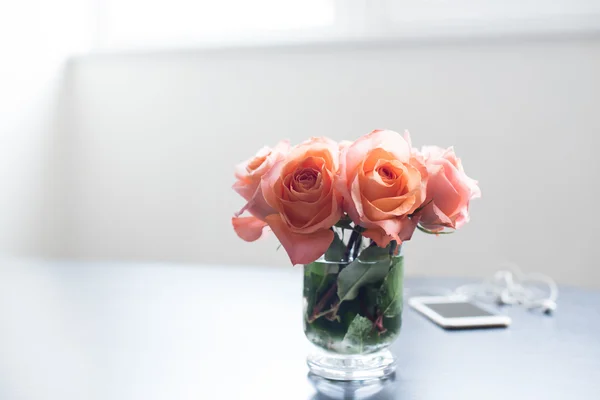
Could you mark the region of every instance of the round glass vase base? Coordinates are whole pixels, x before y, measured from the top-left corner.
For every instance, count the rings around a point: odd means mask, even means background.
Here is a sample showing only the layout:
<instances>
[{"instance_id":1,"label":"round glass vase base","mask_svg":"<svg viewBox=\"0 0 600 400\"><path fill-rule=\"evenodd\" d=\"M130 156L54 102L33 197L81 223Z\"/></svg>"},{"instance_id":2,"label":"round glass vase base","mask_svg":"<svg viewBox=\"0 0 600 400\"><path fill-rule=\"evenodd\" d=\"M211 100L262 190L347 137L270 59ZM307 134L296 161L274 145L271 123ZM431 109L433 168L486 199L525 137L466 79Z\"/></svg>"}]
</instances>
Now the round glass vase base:
<instances>
[{"instance_id":1,"label":"round glass vase base","mask_svg":"<svg viewBox=\"0 0 600 400\"><path fill-rule=\"evenodd\" d=\"M385 378L395 372L396 366L396 359L389 350L382 350L378 352L364 355L343 355L321 352L317 352L310 354L307 358L307 363L311 373L330 380L345 381L362 381Z\"/></svg>"}]
</instances>

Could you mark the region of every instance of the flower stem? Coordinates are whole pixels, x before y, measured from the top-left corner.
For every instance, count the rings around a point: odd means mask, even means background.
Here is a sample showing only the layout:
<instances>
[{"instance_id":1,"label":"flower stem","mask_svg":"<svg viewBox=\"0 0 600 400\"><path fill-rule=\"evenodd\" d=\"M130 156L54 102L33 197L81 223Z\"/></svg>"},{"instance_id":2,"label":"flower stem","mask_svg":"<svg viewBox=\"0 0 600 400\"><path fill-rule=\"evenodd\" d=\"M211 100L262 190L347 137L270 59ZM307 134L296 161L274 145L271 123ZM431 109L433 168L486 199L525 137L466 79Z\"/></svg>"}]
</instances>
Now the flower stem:
<instances>
[{"instance_id":1,"label":"flower stem","mask_svg":"<svg viewBox=\"0 0 600 400\"><path fill-rule=\"evenodd\" d=\"M319 312L336 292L337 294L337 282L334 282L332 286L326 292L318 303L314 307L312 315L308 318L308 322L311 323L318 318L324 315L328 314L335 309L336 311L339 306L339 304L324 312Z\"/></svg>"},{"instance_id":2,"label":"flower stem","mask_svg":"<svg viewBox=\"0 0 600 400\"><path fill-rule=\"evenodd\" d=\"M362 244L362 235L359 234L359 235L356 241L355 241L353 253L353 259L356 259L360 250L360 248Z\"/></svg>"},{"instance_id":3,"label":"flower stem","mask_svg":"<svg viewBox=\"0 0 600 400\"><path fill-rule=\"evenodd\" d=\"M354 244L357 239L360 235L359 231L353 230L348 242L344 257L345 260L349 261L350 255Z\"/></svg>"},{"instance_id":4,"label":"flower stem","mask_svg":"<svg viewBox=\"0 0 600 400\"><path fill-rule=\"evenodd\" d=\"M392 256L394 255L397 247L397 243L396 241L392 241L390 244L389 251L389 255Z\"/></svg>"},{"instance_id":5,"label":"flower stem","mask_svg":"<svg viewBox=\"0 0 600 400\"><path fill-rule=\"evenodd\" d=\"M311 315L312 316L308 318L308 322L311 323L315 321L317 319L323 316L325 316L332 313L337 313L337 311L339 308L339 303L337 304L331 308L321 312L320 313Z\"/></svg>"}]
</instances>

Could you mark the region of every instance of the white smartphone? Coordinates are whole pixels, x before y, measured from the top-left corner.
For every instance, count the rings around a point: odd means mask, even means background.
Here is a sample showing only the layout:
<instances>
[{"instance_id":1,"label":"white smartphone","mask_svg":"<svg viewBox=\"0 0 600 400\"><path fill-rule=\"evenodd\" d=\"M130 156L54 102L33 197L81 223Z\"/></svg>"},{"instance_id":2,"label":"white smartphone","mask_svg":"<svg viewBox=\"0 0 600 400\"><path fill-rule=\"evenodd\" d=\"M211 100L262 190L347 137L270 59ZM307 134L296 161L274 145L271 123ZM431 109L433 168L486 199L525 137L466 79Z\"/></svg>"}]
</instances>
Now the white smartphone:
<instances>
[{"instance_id":1,"label":"white smartphone","mask_svg":"<svg viewBox=\"0 0 600 400\"><path fill-rule=\"evenodd\" d=\"M506 327L510 325L511 319L507 316L496 314L477 305L469 301L465 297L451 296L446 296L442 297L434 296L429 296L425 297L414 297L409 299L409 305L445 329L461 329L474 328L497 327Z\"/></svg>"}]
</instances>

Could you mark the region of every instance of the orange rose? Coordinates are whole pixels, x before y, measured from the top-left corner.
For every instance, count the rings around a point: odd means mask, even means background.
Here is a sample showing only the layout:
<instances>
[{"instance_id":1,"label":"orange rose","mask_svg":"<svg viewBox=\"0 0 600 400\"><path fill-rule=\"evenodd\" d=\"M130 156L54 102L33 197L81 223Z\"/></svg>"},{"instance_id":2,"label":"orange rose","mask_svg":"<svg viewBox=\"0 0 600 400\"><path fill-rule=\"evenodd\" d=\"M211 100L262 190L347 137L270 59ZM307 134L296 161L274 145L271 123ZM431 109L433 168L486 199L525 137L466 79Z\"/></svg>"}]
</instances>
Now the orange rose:
<instances>
[{"instance_id":1,"label":"orange rose","mask_svg":"<svg viewBox=\"0 0 600 400\"><path fill-rule=\"evenodd\" d=\"M265 201L260 186L261 178L271 169L274 164L285 156L289 151L289 142L283 140L273 148L265 147L259 150L255 156L236 166L235 175L238 179L232 188L248 202L232 219L232 224L239 237L247 241L254 241L261 237L264 228L267 224L264 222L264 218L274 211ZM247 217L239 217L247 210L251 215Z\"/></svg>"},{"instance_id":2,"label":"orange rose","mask_svg":"<svg viewBox=\"0 0 600 400\"><path fill-rule=\"evenodd\" d=\"M395 132L386 130L375 130L342 150L341 159L339 187L344 197L344 209L355 223L367 228L363 235L372 239L381 247L386 247L392 239L399 243L410 238L416 226L416 220L408 217L425 201L427 172L426 168L412 149L408 135L404 138Z\"/></svg>"},{"instance_id":3,"label":"orange rose","mask_svg":"<svg viewBox=\"0 0 600 400\"><path fill-rule=\"evenodd\" d=\"M314 261L324 254L333 240L334 234L330 229L342 216L341 195L336 191L335 184L339 161L339 151L337 143L327 138L312 138L293 148L287 157L275 164L271 170L263 177L261 186L266 203L276 211L264 218L285 249L293 264L307 264Z\"/></svg>"}]
</instances>

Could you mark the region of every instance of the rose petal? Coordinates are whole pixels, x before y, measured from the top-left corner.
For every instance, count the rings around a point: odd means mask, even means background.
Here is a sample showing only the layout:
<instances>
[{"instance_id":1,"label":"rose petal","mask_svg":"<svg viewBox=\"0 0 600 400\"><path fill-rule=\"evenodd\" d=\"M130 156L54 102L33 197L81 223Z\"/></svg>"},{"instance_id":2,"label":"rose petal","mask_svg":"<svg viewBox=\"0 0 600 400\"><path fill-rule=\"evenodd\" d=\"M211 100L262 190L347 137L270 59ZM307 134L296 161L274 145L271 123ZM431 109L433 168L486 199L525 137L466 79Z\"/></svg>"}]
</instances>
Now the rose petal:
<instances>
[{"instance_id":1,"label":"rose petal","mask_svg":"<svg viewBox=\"0 0 600 400\"><path fill-rule=\"evenodd\" d=\"M249 201L242 207L242 209L234 214L235 217L238 217L246 211L250 213L254 216L262 220L268 215L274 213L275 211L265 200L262 191L261 187L259 186L251 197Z\"/></svg>"},{"instance_id":2,"label":"rose petal","mask_svg":"<svg viewBox=\"0 0 600 400\"><path fill-rule=\"evenodd\" d=\"M280 211L286 215L289 219L292 225L298 227L302 226L312 219L316 215L322 210L322 206L321 202L316 203L296 202L290 202L281 200L281 207Z\"/></svg>"},{"instance_id":3,"label":"rose petal","mask_svg":"<svg viewBox=\"0 0 600 400\"><path fill-rule=\"evenodd\" d=\"M398 172L400 176L392 184L382 181L382 180L378 172L374 171L366 175L359 173L359 181L362 194L371 201L378 199L389 197L394 197L400 195L400 190L403 185L403 180L407 179L403 177L405 169Z\"/></svg>"},{"instance_id":4,"label":"rose petal","mask_svg":"<svg viewBox=\"0 0 600 400\"><path fill-rule=\"evenodd\" d=\"M247 209L251 214L258 218L263 220L266 216L275 212L275 210L266 202L260 187L258 187L256 193L253 197L253 201L250 202Z\"/></svg>"},{"instance_id":5,"label":"rose petal","mask_svg":"<svg viewBox=\"0 0 600 400\"><path fill-rule=\"evenodd\" d=\"M417 208L415 206L417 202L416 193L413 191L402 196L383 198L370 202L374 209L388 216L388 218L392 216L401 216L409 214Z\"/></svg>"},{"instance_id":6,"label":"rose petal","mask_svg":"<svg viewBox=\"0 0 600 400\"><path fill-rule=\"evenodd\" d=\"M285 188L284 191L289 192L288 201L301 201L305 202L310 203L318 202L321 197L321 190L317 189L312 190L308 191L297 191L293 189L289 189Z\"/></svg>"},{"instance_id":7,"label":"rose petal","mask_svg":"<svg viewBox=\"0 0 600 400\"><path fill-rule=\"evenodd\" d=\"M392 238L391 236L387 235L383 229L379 227L370 228L365 230L362 234L365 237L369 238L375 242L379 247L384 248L391 242Z\"/></svg>"},{"instance_id":8,"label":"rose petal","mask_svg":"<svg viewBox=\"0 0 600 400\"><path fill-rule=\"evenodd\" d=\"M335 170L338 170L339 162L338 156L339 150L338 144L334 141L325 137L311 137L311 138L295 147L289 154L288 159L292 160L297 159L303 159L306 153L310 151L311 156L322 157L326 165L332 165Z\"/></svg>"},{"instance_id":9,"label":"rose petal","mask_svg":"<svg viewBox=\"0 0 600 400\"><path fill-rule=\"evenodd\" d=\"M349 215L356 213L356 217L360 220L364 216L364 212L362 204L362 199L359 181L359 179L357 176L351 183L350 195L353 203L354 210L348 210ZM361 222L353 219L355 223L359 224Z\"/></svg>"},{"instance_id":10,"label":"rose petal","mask_svg":"<svg viewBox=\"0 0 600 400\"><path fill-rule=\"evenodd\" d=\"M281 186L281 182L276 182L279 180L280 176L282 170L285 165L285 160L281 160L273 165L270 171L263 176L261 180L261 186L264 197L267 204L276 209L277 207L277 197L274 192L275 185Z\"/></svg>"},{"instance_id":11,"label":"rose petal","mask_svg":"<svg viewBox=\"0 0 600 400\"><path fill-rule=\"evenodd\" d=\"M235 191L243 198L247 201L249 201L252 197L256 191L256 189L259 185L258 183L254 185L248 183L240 180L236 181L232 187L234 191Z\"/></svg>"},{"instance_id":12,"label":"rose petal","mask_svg":"<svg viewBox=\"0 0 600 400\"><path fill-rule=\"evenodd\" d=\"M409 131L405 129L403 137L406 142L407 142L409 147L412 148L412 143Z\"/></svg>"},{"instance_id":13,"label":"rose petal","mask_svg":"<svg viewBox=\"0 0 600 400\"><path fill-rule=\"evenodd\" d=\"M238 236L242 239L248 242L254 241L258 239L262 236L263 228L268 225L259 219L253 216L247 217L232 217L231 221L234 229Z\"/></svg>"},{"instance_id":14,"label":"rose petal","mask_svg":"<svg viewBox=\"0 0 600 400\"><path fill-rule=\"evenodd\" d=\"M468 204L467 207L466 207L460 211L460 212L456 217L454 223L454 229L459 229L463 227L468 221L469 223L470 217L468 211Z\"/></svg>"},{"instance_id":15,"label":"rose petal","mask_svg":"<svg viewBox=\"0 0 600 400\"><path fill-rule=\"evenodd\" d=\"M371 238L380 247L385 247L389 244L391 240L396 240L399 245L404 241L410 240L418 222L418 218L411 219L406 217L401 219L393 219L376 222L377 225L369 227L362 235Z\"/></svg>"},{"instance_id":16,"label":"rose petal","mask_svg":"<svg viewBox=\"0 0 600 400\"><path fill-rule=\"evenodd\" d=\"M452 228L456 228L455 222L433 203L432 203L425 207L421 215L421 225L425 228L432 231L440 231L447 227Z\"/></svg>"},{"instance_id":17,"label":"rose petal","mask_svg":"<svg viewBox=\"0 0 600 400\"><path fill-rule=\"evenodd\" d=\"M326 252L334 237L333 231L323 229L310 234L301 234L292 232L282 219L279 214L274 214L267 217L266 221L286 251L293 265L300 264L308 264L316 260Z\"/></svg>"},{"instance_id":18,"label":"rose petal","mask_svg":"<svg viewBox=\"0 0 600 400\"><path fill-rule=\"evenodd\" d=\"M442 148L437 146L422 146L421 151L421 153L426 161L428 161L432 159L438 159L442 157L445 151L446 150Z\"/></svg>"},{"instance_id":19,"label":"rose petal","mask_svg":"<svg viewBox=\"0 0 600 400\"><path fill-rule=\"evenodd\" d=\"M235 166L235 174L236 178L240 179L244 179L248 178L251 174L265 162L268 156L272 153L272 149L266 146L260 149L259 149L256 155L239 164ZM251 166L253 168L248 168Z\"/></svg>"},{"instance_id":20,"label":"rose petal","mask_svg":"<svg viewBox=\"0 0 600 400\"><path fill-rule=\"evenodd\" d=\"M320 229L328 229L336 223L338 222L342 215L341 202L341 198L338 194L334 194L327 204L327 199L325 199L321 206L321 211L303 226L299 228L293 227L289 227L294 231L298 233L311 233Z\"/></svg>"},{"instance_id":21,"label":"rose petal","mask_svg":"<svg viewBox=\"0 0 600 400\"><path fill-rule=\"evenodd\" d=\"M352 174L347 177L348 181L352 181L357 171L357 167L365 160L365 155L374 149L379 148L387 150L394 155L394 159L397 159L403 162L408 162L411 155L411 148L401 135L395 132L387 130L375 130L355 141L345 152L345 174Z\"/></svg>"},{"instance_id":22,"label":"rose petal","mask_svg":"<svg viewBox=\"0 0 600 400\"><path fill-rule=\"evenodd\" d=\"M374 148L366 154L367 156L362 164L361 170L367 172L375 169L377 165L381 162L390 162L396 160L394 155L390 152L382 148Z\"/></svg>"},{"instance_id":23,"label":"rose petal","mask_svg":"<svg viewBox=\"0 0 600 400\"><path fill-rule=\"evenodd\" d=\"M445 215L453 215L457 213L464 204L464 201L459 193L448 179L444 170L447 166L443 165L439 165L435 171L431 173L432 177L428 183L428 198L432 199L438 208L442 210ZM448 168L453 168L452 166L448 166Z\"/></svg>"},{"instance_id":24,"label":"rose petal","mask_svg":"<svg viewBox=\"0 0 600 400\"><path fill-rule=\"evenodd\" d=\"M471 195L471 190L465 178L469 179L463 172L458 170L450 161L444 160L439 164L444 166L443 172L446 178L451 184L457 193L461 194L459 208L464 208L468 203L470 199Z\"/></svg>"}]
</instances>

